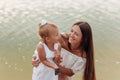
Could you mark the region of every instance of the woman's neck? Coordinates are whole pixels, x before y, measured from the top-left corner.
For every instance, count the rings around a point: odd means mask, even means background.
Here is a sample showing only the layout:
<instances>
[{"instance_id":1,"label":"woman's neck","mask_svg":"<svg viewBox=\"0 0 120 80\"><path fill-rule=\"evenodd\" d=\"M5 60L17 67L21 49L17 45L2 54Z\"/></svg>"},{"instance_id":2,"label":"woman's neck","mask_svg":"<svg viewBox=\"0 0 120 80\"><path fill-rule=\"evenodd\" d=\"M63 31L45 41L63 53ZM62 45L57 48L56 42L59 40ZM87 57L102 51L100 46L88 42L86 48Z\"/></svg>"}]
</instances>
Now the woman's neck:
<instances>
[{"instance_id":1,"label":"woman's neck","mask_svg":"<svg viewBox=\"0 0 120 80\"><path fill-rule=\"evenodd\" d=\"M70 49L72 49L70 51L74 54L78 56L81 56L83 52L82 53L82 49L78 46L80 45L70 45Z\"/></svg>"},{"instance_id":2,"label":"woman's neck","mask_svg":"<svg viewBox=\"0 0 120 80\"><path fill-rule=\"evenodd\" d=\"M79 45L78 44L72 45L74 44L70 44L70 49L73 50L80 50Z\"/></svg>"}]
</instances>

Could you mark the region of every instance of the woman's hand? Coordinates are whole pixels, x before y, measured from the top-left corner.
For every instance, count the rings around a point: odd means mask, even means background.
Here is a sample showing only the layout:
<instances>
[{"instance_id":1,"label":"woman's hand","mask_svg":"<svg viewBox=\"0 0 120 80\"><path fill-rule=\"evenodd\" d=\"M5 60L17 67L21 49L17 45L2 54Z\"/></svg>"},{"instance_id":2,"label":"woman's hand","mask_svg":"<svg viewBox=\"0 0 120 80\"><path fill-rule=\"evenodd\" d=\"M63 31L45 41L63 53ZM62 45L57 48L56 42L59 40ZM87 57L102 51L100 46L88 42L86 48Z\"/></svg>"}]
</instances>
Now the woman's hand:
<instances>
[{"instance_id":1,"label":"woman's hand","mask_svg":"<svg viewBox=\"0 0 120 80\"><path fill-rule=\"evenodd\" d=\"M39 59L37 60L36 61L36 56L33 56L32 59L32 64L35 68L36 67L39 65L40 61Z\"/></svg>"}]
</instances>

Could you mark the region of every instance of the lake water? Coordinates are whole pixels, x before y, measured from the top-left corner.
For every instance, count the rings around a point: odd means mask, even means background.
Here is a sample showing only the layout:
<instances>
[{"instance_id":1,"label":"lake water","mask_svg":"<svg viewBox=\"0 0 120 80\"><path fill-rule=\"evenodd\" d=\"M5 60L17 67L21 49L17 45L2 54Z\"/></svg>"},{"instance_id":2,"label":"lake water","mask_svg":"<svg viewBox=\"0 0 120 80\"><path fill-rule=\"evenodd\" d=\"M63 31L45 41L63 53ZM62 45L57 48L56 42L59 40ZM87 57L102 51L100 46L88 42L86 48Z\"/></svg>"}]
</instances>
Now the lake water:
<instances>
[{"instance_id":1,"label":"lake water","mask_svg":"<svg viewBox=\"0 0 120 80\"><path fill-rule=\"evenodd\" d=\"M120 80L120 27L120 0L33 0L0 0L0 80L31 80L32 71L31 58L36 46L39 41L37 33L38 26L39 22L43 19L45 19L58 25L60 32L69 32L71 27L74 22L81 20L87 21L91 26L93 31L94 44L95 50L95 58L96 72L97 80ZM79 78L79 74L75 76L74 80L80 80Z\"/></svg>"}]
</instances>

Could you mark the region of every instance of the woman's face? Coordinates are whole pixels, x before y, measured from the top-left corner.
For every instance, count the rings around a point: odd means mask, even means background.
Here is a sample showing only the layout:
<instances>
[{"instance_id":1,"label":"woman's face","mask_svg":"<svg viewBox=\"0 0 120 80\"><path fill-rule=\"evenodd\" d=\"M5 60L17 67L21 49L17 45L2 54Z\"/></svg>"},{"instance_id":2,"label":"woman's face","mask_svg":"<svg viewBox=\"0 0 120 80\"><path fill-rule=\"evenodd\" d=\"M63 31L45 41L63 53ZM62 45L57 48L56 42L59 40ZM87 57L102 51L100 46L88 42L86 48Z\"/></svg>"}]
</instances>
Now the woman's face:
<instances>
[{"instance_id":1,"label":"woman's face","mask_svg":"<svg viewBox=\"0 0 120 80\"><path fill-rule=\"evenodd\" d=\"M82 39L82 33L78 25L74 25L71 29L69 39L69 43L71 43L73 45L79 46Z\"/></svg>"}]
</instances>

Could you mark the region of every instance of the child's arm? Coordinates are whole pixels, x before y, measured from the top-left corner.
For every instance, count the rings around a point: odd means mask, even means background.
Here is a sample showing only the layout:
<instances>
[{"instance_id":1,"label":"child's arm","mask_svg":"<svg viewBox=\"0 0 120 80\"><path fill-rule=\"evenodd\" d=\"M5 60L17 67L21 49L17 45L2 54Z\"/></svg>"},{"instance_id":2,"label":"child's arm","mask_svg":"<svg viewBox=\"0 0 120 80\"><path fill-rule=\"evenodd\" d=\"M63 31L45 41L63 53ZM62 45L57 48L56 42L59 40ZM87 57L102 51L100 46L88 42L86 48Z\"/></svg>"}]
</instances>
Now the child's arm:
<instances>
[{"instance_id":1,"label":"child's arm","mask_svg":"<svg viewBox=\"0 0 120 80\"><path fill-rule=\"evenodd\" d=\"M55 46L53 47L57 49L55 49L55 57L60 57L61 47L60 42L59 44L58 42L56 48Z\"/></svg>"},{"instance_id":2,"label":"child's arm","mask_svg":"<svg viewBox=\"0 0 120 80\"><path fill-rule=\"evenodd\" d=\"M53 59L59 58L57 57L61 58L60 54L61 50L61 46L60 43L56 43L54 46L55 52L55 58ZM56 69L55 70L55 75L59 74L61 72L60 68Z\"/></svg>"},{"instance_id":3,"label":"child's arm","mask_svg":"<svg viewBox=\"0 0 120 80\"><path fill-rule=\"evenodd\" d=\"M39 45L37 49L40 60L43 64L54 69L57 69L59 67L49 62L46 58L46 54L43 46L41 45Z\"/></svg>"}]
</instances>

